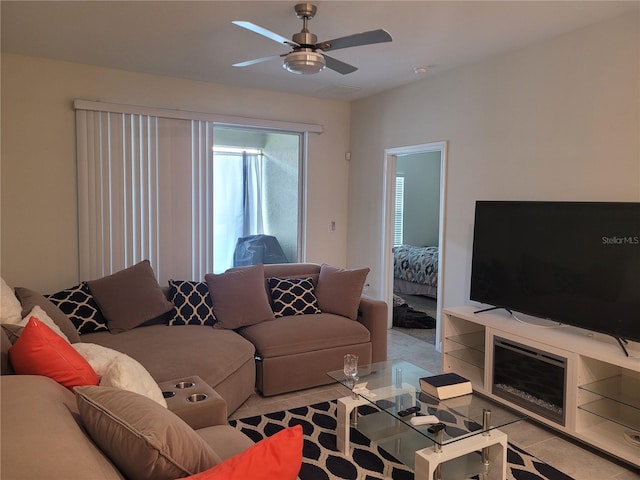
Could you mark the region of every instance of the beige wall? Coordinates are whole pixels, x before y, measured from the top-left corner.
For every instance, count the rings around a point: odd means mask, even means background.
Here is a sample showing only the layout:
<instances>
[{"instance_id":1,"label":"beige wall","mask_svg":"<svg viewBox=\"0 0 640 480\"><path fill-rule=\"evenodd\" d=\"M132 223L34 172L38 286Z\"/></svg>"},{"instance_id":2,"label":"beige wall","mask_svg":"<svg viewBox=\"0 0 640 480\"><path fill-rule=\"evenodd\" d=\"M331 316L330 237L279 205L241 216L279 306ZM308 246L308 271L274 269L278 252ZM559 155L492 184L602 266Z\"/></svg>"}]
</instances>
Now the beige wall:
<instances>
[{"instance_id":1,"label":"beige wall","mask_svg":"<svg viewBox=\"0 0 640 480\"><path fill-rule=\"evenodd\" d=\"M640 41L638 16L627 15L518 51L513 52L356 102L352 105L348 256L350 265L366 265L371 267L369 292L377 297L382 295L381 237L384 149L389 148L448 140L448 161L444 242L444 307L468 303L474 204L477 199L508 199L640 201L640 74Z\"/></svg>"},{"instance_id":2,"label":"beige wall","mask_svg":"<svg viewBox=\"0 0 640 480\"><path fill-rule=\"evenodd\" d=\"M344 266L346 262L346 245L348 164L345 160L349 139L350 107L348 103L210 84L7 54L2 54L1 113L2 140L1 155L1 275L11 285L28 286L47 293L71 286L78 282L78 260L74 120L72 101L77 98L284 121L320 124L324 126L324 134L310 136L309 144L308 187L307 260ZM326 226L336 220L337 230L331 234Z\"/></svg>"},{"instance_id":3,"label":"beige wall","mask_svg":"<svg viewBox=\"0 0 640 480\"><path fill-rule=\"evenodd\" d=\"M405 176L404 207L403 243L416 246L437 246L439 242L440 183L441 171L441 155L439 151L397 156L396 172Z\"/></svg>"}]
</instances>

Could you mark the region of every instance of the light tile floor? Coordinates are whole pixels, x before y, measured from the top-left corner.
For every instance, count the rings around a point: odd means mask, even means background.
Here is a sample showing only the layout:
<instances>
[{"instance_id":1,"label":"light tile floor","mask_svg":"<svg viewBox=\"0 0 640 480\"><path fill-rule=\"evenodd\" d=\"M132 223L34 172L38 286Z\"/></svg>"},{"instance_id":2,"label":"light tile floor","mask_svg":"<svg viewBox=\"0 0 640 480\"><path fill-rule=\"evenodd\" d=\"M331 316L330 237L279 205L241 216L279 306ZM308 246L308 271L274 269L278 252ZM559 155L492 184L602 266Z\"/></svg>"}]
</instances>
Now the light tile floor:
<instances>
[{"instance_id":1,"label":"light tile floor","mask_svg":"<svg viewBox=\"0 0 640 480\"><path fill-rule=\"evenodd\" d=\"M640 470L636 469L590 450L547 428L533 422L526 421L517 423L504 429L512 442L525 450L577 480L640 480ZM255 393L230 417L236 419L278 411L335 399L346 395L346 389L337 385L331 384L326 386L265 398ZM388 358L406 360L434 373L440 371L440 355L432 344L423 341L395 329L390 329L388 335Z\"/></svg>"}]
</instances>

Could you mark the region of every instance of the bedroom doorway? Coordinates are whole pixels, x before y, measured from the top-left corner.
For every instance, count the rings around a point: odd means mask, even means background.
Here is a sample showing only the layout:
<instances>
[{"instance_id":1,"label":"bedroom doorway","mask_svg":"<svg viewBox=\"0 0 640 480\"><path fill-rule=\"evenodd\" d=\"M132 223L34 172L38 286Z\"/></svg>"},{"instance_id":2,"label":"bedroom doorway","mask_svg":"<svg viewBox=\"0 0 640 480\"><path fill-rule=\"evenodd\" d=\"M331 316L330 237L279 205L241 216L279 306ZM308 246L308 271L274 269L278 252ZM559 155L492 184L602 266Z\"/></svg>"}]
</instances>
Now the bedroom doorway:
<instances>
[{"instance_id":1,"label":"bedroom doorway","mask_svg":"<svg viewBox=\"0 0 640 480\"><path fill-rule=\"evenodd\" d=\"M383 217L383 248L382 255L383 277L381 282L384 299L391 305L398 305L395 309L389 308L388 328L394 327L394 309L397 325L401 320L408 328L415 322L423 327L405 331L434 344L440 352L440 322L443 293L444 223L446 172L446 141L395 148L385 150L384 174L385 210ZM408 268L394 272L394 258L398 258L398 266L403 265ZM425 312L435 319L435 329L423 328L434 322L422 313Z\"/></svg>"}]
</instances>

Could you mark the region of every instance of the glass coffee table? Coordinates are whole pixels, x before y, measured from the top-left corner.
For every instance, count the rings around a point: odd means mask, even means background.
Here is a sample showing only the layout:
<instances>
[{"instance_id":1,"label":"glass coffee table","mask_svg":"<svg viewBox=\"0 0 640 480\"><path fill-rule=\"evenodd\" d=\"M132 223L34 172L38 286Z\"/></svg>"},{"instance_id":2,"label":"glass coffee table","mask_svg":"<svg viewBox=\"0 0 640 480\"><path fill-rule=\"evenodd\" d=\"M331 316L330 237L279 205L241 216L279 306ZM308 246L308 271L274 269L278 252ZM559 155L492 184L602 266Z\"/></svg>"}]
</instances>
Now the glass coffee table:
<instances>
[{"instance_id":1,"label":"glass coffee table","mask_svg":"<svg viewBox=\"0 0 640 480\"><path fill-rule=\"evenodd\" d=\"M354 427L368 438L397 459L414 470L416 479L465 478L479 473L486 480L504 480L506 476L507 435L498 429L527 417L522 414L511 410L481 395L474 393L446 400L439 400L420 391L419 378L435 374L405 361L390 361L358 366L358 379L353 389L353 381L346 378L342 370L329 372L329 376L352 391L351 395L337 400L337 447L343 454L349 454L350 427ZM412 425L411 418L424 415L434 415L440 421L436 424ZM407 408L419 406L418 412L406 414ZM363 414L357 413L360 406Z\"/></svg>"}]
</instances>

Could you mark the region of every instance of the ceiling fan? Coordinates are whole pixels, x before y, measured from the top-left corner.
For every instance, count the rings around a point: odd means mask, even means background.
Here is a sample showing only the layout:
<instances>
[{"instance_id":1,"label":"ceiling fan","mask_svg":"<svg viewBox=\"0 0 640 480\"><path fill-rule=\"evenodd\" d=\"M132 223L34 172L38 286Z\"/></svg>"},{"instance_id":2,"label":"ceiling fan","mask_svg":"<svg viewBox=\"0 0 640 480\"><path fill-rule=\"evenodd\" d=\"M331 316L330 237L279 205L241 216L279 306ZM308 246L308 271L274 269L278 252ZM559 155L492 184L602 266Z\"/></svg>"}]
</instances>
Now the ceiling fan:
<instances>
[{"instance_id":1,"label":"ceiling fan","mask_svg":"<svg viewBox=\"0 0 640 480\"><path fill-rule=\"evenodd\" d=\"M318 43L316 35L309 32L307 22L315 16L318 7L309 3L301 3L294 6L297 17L303 20L303 27L301 32L294 34L290 40L264 28L247 21L233 21L232 23L261 35L278 43L292 47L292 51L285 54L265 57L234 64L235 67L244 67L284 57L283 67L290 72L298 74L313 74L318 73L326 67L342 74L348 74L356 71L357 67L328 56L323 52L346 48L392 41L391 35L383 29L374 30L350 35Z\"/></svg>"}]
</instances>

